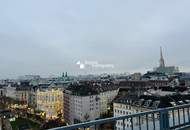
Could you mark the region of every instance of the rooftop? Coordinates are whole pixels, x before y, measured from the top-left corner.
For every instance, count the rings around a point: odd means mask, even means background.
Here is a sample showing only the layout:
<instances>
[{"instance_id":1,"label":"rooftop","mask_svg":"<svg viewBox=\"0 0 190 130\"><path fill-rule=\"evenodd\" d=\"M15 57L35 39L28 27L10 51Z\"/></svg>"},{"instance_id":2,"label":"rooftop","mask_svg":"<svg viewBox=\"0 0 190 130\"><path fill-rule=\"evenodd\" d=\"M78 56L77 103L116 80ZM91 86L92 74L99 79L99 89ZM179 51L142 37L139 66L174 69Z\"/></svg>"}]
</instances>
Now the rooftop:
<instances>
[{"instance_id":1,"label":"rooftop","mask_svg":"<svg viewBox=\"0 0 190 130\"><path fill-rule=\"evenodd\" d=\"M73 94L76 95L85 96L99 94L99 93L108 91L117 90L118 88L117 86L112 83L108 82L104 83L92 82L84 82L86 83L82 82L84 83L74 84L71 85L66 89L72 91Z\"/></svg>"},{"instance_id":2,"label":"rooftop","mask_svg":"<svg viewBox=\"0 0 190 130\"><path fill-rule=\"evenodd\" d=\"M115 99L114 102L117 103L128 104L132 106L140 107L150 109L154 109L170 107L178 105L181 105L190 103L190 94L184 95L178 94L174 94L176 95L157 96L145 95L141 95L140 97L134 96L122 96Z\"/></svg>"}]
</instances>

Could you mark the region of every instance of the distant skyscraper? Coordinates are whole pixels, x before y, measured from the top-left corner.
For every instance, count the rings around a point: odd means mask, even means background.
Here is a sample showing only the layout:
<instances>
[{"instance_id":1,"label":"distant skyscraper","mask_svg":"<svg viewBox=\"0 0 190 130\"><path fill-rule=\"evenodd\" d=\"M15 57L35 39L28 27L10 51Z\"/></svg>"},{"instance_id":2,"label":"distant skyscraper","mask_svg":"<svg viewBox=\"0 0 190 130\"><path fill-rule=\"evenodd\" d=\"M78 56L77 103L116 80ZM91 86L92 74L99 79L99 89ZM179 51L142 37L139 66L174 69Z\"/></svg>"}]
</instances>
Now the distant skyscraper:
<instances>
[{"instance_id":1,"label":"distant skyscraper","mask_svg":"<svg viewBox=\"0 0 190 130\"><path fill-rule=\"evenodd\" d=\"M160 67L165 67L165 64L162 51L162 47L160 47Z\"/></svg>"}]
</instances>

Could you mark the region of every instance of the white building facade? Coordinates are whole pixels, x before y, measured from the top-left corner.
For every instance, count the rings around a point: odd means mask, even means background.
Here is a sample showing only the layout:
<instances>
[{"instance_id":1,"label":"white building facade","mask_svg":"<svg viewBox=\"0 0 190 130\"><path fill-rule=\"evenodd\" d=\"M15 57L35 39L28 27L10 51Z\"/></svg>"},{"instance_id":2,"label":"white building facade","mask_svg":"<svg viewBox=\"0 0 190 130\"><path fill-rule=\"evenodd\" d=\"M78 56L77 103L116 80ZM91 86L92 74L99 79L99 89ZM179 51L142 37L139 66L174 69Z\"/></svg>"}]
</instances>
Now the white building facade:
<instances>
[{"instance_id":1,"label":"white building facade","mask_svg":"<svg viewBox=\"0 0 190 130\"><path fill-rule=\"evenodd\" d=\"M73 92L69 90L65 90L64 93L64 117L68 123L69 122L71 124L76 123L94 120L100 118L102 114L106 114L110 108L110 105L113 100L117 95L118 91L117 89L113 89L115 90L104 91L94 94L87 94L83 95L72 93Z\"/></svg>"},{"instance_id":2,"label":"white building facade","mask_svg":"<svg viewBox=\"0 0 190 130\"><path fill-rule=\"evenodd\" d=\"M70 122L71 124L76 123L88 121L98 119L100 116L100 110L99 103L100 105L100 100L98 96L99 95L84 96L80 96L70 95L70 106L69 104L70 108L70 110L69 114L70 112L69 118L70 116ZM67 107L66 105L65 107Z\"/></svg>"}]
</instances>

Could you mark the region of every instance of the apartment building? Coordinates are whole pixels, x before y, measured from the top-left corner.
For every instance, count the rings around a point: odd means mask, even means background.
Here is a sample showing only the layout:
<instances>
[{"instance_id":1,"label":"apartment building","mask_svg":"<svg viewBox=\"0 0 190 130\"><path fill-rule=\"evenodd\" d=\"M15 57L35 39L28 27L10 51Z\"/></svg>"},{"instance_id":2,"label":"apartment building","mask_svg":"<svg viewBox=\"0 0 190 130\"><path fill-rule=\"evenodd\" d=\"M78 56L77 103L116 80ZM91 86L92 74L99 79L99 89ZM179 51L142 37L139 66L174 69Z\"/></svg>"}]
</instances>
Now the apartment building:
<instances>
[{"instance_id":1,"label":"apartment building","mask_svg":"<svg viewBox=\"0 0 190 130\"><path fill-rule=\"evenodd\" d=\"M69 86L64 92L64 114L65 112L64 118L65 118L67 122L72 123L70 124L75 123L93 120L97 119L101 117L101 114L103 114L107 113L110 104L116 96L118 91L118 89L117 88L110 85L100 85L89 83L91 84L77 84Z\"/></svg>"},{"instance_id":2,"label":"apartment building","mask_svg":"<svg viewBox=\"0 0 190 130\"><path fill-rule=\"evenodd\" d=\"M174 94L170 95L166 94L165 95L161 94L163 96L153 95L142 95L138 97L133 95L123 96L118 97L115 101L114 99L113 109L114 113L114 117L128 115L134 114L136 113L148 111L160 108L172 107L173 106L185 104L190 103L190 96L189 94L185 95ZM125 122L121 121L117 121L116 124L116 130L122 130L124 124L126 130L131 129L132 122L130 117L129 119L126 119ZM141 117L139 121L139 118L133 118L133 124L134 130L138 125L140 122L143 130L143 126L146 127L146 119ZM159 118L159 113L154 115L156 123L160 123L158 122ZM152 121L152 117L150 117L148 119L150 123ZM184 114L183 113L182 109L181 111L180 109L180 115ZM178 114L176 111L173 115L178 116ZM169 117L171 117L173 113L169 113Z\"/></svg>"},{"instance_id":3,"label":"apartment building","mask_svg":"<svg viewBox=\"0 0 190 130\"><path fill-rule=\"evenodd\" d=\"M37 110L40 110L46 113L46 118L49 119L53 119L57 118L59 114L63 115L63 91L59 89L51 88L47 88L49 89L38 89L37 92Z\"/></svg>"},{"instance_id":4,"label":"apartment building","mask_svg":"<svg viewBox=\"0 0 190 130\"><path fill-rule=\"evenodd\" d=\"M98 119L100 116L100 111L99 102L100 100L98 96L98 93L90 89L89 87L81 85L72 86L68 87L68 89L64 91L64 117L67 122L71 124L76 123L88 121Z\"/></svg>"}]
</instances>

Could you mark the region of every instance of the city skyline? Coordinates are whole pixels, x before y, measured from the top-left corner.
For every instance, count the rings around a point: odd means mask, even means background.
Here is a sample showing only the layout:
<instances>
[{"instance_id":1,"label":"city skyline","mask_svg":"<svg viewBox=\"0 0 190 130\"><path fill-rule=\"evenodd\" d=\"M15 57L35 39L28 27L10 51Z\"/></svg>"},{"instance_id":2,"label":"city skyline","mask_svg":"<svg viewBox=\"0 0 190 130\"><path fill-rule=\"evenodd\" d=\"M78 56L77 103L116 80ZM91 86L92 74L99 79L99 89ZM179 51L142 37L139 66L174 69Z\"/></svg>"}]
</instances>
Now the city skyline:
<instances>
[{"instance_id":1,"label":"city skyline","mask_svg":"<svg viewBox=\"0 0 190 130\"><path fill-rule=\"evenodd\" d=\"M21 75L32 74L38 74L43 76L56 75L66 71L72 75L91 73L118 72L143 72L150 70L154 67L159 66L159 47L162 46L164 59L167 65L179 66L180 71L190 71L190 59L187 57L190 53L188 52L190 39L188 35L190 33L189 24L190 20L188 12L190 1L162 1L153 2L148 0L139 2L131 1L124 1L120 2L114 1L90 1L84 0L80 1L58 1L54 2L46 0L47 1L4 1L0 2L0 46L0 57L1 61L0 68L0 78L14 78ZM93 68L82 70L76 65L77 61L96 61L101 64L113 64L115 68Z\"/></svg>"}]
</instances>

